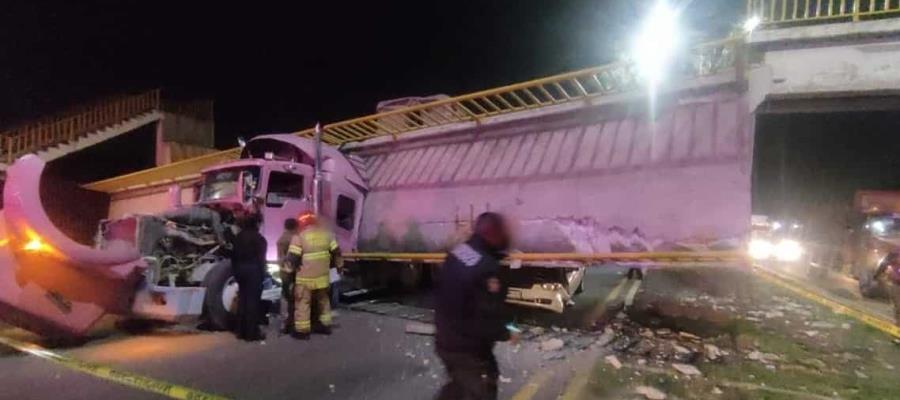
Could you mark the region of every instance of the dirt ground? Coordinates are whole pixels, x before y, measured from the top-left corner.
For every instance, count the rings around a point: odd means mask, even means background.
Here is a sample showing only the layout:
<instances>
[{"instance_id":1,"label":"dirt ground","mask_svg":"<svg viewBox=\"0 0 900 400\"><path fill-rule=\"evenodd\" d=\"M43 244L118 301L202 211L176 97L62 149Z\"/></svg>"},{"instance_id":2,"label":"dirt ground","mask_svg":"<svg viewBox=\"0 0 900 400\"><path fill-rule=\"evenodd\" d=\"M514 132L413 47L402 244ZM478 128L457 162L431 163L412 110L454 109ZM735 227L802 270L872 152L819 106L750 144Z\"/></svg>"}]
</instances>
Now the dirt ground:
<instances>
[{"instance_id":1,"label":"dirt ground","mask_svg":"<svg viewBox=\"0 0 900 400\"><path fill-rule=\"evenodd\" d=\"M571 398L586 399L815 399L833 398L848 399L900 399L896 368L900 366L900 343L881 332L813 303L798 298L743 271L705 273L699 270L649 272L634 305L608 323L607 328L616 335L607 346L613 353L596 360L584 383Z\"/></svg>"}]
</instances>

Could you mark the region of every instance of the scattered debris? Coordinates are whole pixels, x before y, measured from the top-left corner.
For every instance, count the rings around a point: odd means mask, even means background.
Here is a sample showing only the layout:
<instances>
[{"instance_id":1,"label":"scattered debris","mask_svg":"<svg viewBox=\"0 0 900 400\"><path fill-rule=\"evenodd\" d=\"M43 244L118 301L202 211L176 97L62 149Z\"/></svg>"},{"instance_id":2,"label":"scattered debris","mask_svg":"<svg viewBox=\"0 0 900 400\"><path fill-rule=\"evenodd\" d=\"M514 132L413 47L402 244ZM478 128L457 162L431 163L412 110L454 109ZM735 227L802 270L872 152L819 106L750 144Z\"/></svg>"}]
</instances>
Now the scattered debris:
<instances>
[{"instance_id":1,"label":"scattered debris","mask_svg":"<svg viewBox=\"0 0 900 400\"><path fill-rule=\"evenodd\" d=\"M856 370L854 371L856 376L861 379L866 379L870 378L864 373L858 370Z\"/></svg>"},{"instance_id":2,"label":"scattered debris","mask_svg":"<svg viewBox=\"0 0 900 400\"><path fill-rule=\"evenodd\" d=\"M431 336L435 334L436 330L435 326L432 324L423 323L419 322L410 322L406 324L405 333Z\"/></svg>"},{"instance_id":3,"label":"scattered debris","mask_svg":"<svg viewBox=\"0 0 900 400\"><path fill-rule=\"evenodd\" d=\"M507 384L512 382L512 379L501 375L499 377L499 381L502 383Z\"/></svg>"},{"instance_id":4,"label":"scattered debris","mask_svg":"<svg viewBox=\"0 0 900 400\"><path fill-rule=\"evenodd\" d=\"M689 364L673 363L672 367L679 372L685 375L691 376L698 375L702 375L702 372L694 366Z\"/></svg>"},{"instance_id":5,"label":"scattered debris","mask_svg":"<svg viewBox=\"0 0 900 400\"><path fill-rule=\"evenodd\" d=\"M712 392L712 394L719 395L723 394L723 392L720 388L716 387L713 387Z\"/></svg>"},{"instance_id":6,"label":"scattered debris","mask_svg":"<svg viewBox=\"0 0 900 400\"><path fill-rule=\"evenodd\" d=\"M616 369L620 369L622 366L621 362L618 359L615 355L609 355L604 358L605 361Z\"/></svg>"},{"instance_id":7,"label":"scattered debris","mask_svg":"<svg viewBox=\"0 0 900 400\"><path fill-rule=\"evenodd\" d=\"M601 347L605 346L612 342L615 338L615 332L608 327L604 329L603 334L597 338L594 345Z\"/></svg>"},{"instance_id":8,"label":"scattered debris","mask_svg":"<svg viewBox=\"0 0 900 400\"><path fill-rule=\"evenodd\" d=\"M565 342L561 339L557 338L552 338L541 342L540 345L540 350L546 352L553 351L557 351L561 349L565 346Z\"/></svg>"},{"instance_id":9,"label":"scattered debris","mask_svg":"<svg viewBox=\"0 0 900 400\"><path fill-rule=\"evenodd\" d=\"M704 349L707 360L714 361L720 358L722 354L721 350L716 346L712 344L704 344Z\"/></svg>"},{"instance_id":10,"label":"scattered debris","mask_svg":"<svg viewBox=\"0 0 900 400\"><path fill-rule=\"evenodd\" d=\"M835 328L835 324L829 323L830 322L819 321L815 321L808 325L812 328L825 329L830 329Z\"/></svg>"},{"instance_id":11,"label":"scattered debris","mask_svg":"<svg viewBox=\"0 0 900 400\"><path fill-rule=\"evenodd\" d=\"M667 398L666 394L658 389L648 386L639 386L634 389L635 394L643 395L646 399L653 400L663 400Z\"/></svg>"}]
</instances>

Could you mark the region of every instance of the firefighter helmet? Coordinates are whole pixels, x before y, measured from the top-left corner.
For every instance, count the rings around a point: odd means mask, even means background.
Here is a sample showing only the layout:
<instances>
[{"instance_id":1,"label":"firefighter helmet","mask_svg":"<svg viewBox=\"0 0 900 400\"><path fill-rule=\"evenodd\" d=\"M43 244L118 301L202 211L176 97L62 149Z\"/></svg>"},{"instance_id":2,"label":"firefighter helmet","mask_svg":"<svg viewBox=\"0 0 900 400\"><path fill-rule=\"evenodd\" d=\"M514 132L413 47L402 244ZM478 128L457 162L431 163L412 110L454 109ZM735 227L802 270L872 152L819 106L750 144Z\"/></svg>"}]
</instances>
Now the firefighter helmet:
<instances>
[{"instance_id":1,"label":"firefighter helmet","mask_svg":"<svg viewBox=\"0 0 900 400\"><path fill-rule=\"evenodd\" d=\"M299 215L297 219L299 223L299 229L302 230L310 226L315 225L317 221L317 217L313 212L309 211L305 211Z\"/></svg>"}]
</instances>

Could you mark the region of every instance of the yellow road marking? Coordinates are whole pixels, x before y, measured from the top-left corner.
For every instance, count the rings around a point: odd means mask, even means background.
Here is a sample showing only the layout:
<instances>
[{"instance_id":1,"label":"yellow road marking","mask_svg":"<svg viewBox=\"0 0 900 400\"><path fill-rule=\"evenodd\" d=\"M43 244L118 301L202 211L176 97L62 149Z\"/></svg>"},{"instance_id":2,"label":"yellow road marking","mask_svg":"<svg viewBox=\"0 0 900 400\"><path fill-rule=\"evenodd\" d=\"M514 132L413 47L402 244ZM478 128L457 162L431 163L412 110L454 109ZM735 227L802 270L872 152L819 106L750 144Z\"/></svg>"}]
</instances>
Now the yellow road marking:
<instances>
[{"instance_id":1,"label":"yellow road marking","mask_svg":"<svg viewBox=\"0 0 900 400\"><path fill-rule=\"evenodd\" d=\"M606 314L609 304L617 298L625 285L629 280L623 277L619 282L600 304L599 303L589 315L585 321L587 324L591 324L600 319Z\"/></svg>"},{"instance_id":2,"label":"yellow road marking","mask_svg":"<svg viewBox=\"0 0 900 400\"><path fill-rule=\"evenodd\" d=\"M211 394L132 373L117 370L101 365L87 362L63 356L35 344L24 342L0 335L0 343L24 353L36 356L43 359L73 370L84 373L103 379L127 386L145 391L159 394L170 398L182 400L227 400L227 398Z\"/></svg>"},{"instance_id":3,"label":"yellow road marking","mask_svg":"<svg viewBox=\"0 0 900 400\"><path fill-rule=\"evenodd\" d=\"M533 398L540 388L552 375L551 371L544 370L533 376L509 399L512 400L529 400Z\"/></svg>"},{"instance_id":4,"label":"yellow road marking","mask_svg":"<svg viewBox=\"0 0 900 400\"><path fill-rule=\"evenodd\" d=\"M579 399L584 388L588 383L589 377L591 372L589 368L587 369L583 368L576 373L576 374L567 385L563 393L559 398L559 400L575 400Z\"/></svg>"},{"instance_id":5,"label":"yellow road marking","mask_svg":"<svg viewBox=\"0 0 900 400\"><path fill-rule=\"evenodd\" d=\"M844 314L897 338L900 338L900 328L893 323L887 320L850 306L825 297L801 286L790 279L775 272L759 266L755 266L754 271L760 277L769 282L793 292L798 295L825 306L831 308L835 313Z\"/></svg>"},{"instance_id":6,"label":"yellow road marking","mask_svg":"<svg viewBox=\"0 0 900 400\"><path fill-rule=\"evenodd\" d=\"M637 292L643 281L642 279L637 279L632 285L625 296L624 305L627 308L633 304L634 298Z\"/></svg>"}]
</instances>

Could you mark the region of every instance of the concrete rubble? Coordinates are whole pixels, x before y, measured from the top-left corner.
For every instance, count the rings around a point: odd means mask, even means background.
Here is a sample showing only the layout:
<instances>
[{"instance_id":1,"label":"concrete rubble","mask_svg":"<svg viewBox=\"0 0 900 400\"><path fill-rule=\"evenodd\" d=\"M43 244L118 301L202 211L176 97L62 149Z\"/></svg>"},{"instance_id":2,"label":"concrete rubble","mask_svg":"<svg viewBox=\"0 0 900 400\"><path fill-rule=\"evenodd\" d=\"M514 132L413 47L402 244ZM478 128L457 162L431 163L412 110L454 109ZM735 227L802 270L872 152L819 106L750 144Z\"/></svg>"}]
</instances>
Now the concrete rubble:
<instances>
[{"instance_id":1,"label":"concrete rubble","mask_svg":"<svg viewBox=\"0 0 900 400\"><path fill-rule=\"evenodd\" d=\"M664 400L668 397L665 393L653 387L647 386L639 386L634 389L634 393L644 396L644 398L651 400Z\"/></svg>"}]
</instances>

